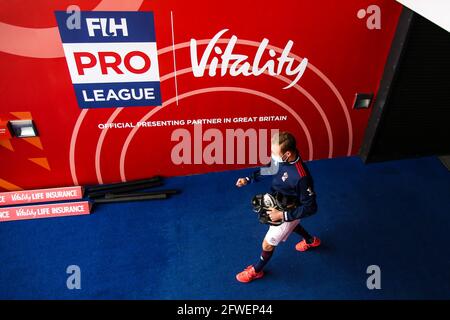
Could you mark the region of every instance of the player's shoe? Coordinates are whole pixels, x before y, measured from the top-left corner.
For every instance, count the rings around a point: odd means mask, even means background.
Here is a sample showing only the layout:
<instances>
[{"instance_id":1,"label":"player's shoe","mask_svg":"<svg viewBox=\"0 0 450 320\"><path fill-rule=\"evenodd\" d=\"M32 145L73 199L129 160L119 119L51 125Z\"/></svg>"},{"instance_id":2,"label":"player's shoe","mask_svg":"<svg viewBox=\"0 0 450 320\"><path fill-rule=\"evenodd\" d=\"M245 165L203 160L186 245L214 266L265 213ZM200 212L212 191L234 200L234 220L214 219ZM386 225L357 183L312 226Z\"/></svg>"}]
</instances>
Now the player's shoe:
<instances>
[{"instance_id":1,"label":"player's shoe","mask_svg":"<svg viewBox=\"0 0 450 320\"><path fill-rule=\"evenodd\" d=\"M299 251L303 252L309 249L314 247L318 247L321 243L320 239L316 237L313 237L313 242L309 244L305 241L307 240L302 240L302 241L296 244L295 248L298 252Z\"/></svg>"},{"instance_id":2,"label":"player's shoe","mask_svg":"<svg viewBox=\"0 0 450 320\"><path fill-rule=\"evenodd\" d=\"M251 282L253 280L263 277L264 273L265 272L261 271L257 273L252 265L249 266L241 272L236 275L236 279L240 282L245 283Z\"/></svg>"}]
</instances>

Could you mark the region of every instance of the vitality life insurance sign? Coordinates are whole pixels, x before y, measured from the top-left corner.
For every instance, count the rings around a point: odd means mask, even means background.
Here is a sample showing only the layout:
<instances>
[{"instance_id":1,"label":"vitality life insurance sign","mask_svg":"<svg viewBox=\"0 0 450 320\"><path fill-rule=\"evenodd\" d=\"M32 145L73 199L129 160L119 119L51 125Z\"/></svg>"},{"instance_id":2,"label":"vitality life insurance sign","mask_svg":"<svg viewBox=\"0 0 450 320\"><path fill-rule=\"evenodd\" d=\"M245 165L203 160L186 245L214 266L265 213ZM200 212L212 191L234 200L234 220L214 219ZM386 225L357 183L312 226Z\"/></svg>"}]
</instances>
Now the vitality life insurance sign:
<instances>
[{"instance_id":1,"label":"vitality life insurance sign","mask_svg":"<svg viewBox=\"0 0 450 320\"><path fill-rule=\"evenodd\" d=\"M142 106L150 106L161 105L160 84L154 26L153 12L105 12L81 11L79 28L75 28L66 22L71 15L63 11L55 12L69 70L79 106L83 108Z\"/></svg>"}]
</instances>

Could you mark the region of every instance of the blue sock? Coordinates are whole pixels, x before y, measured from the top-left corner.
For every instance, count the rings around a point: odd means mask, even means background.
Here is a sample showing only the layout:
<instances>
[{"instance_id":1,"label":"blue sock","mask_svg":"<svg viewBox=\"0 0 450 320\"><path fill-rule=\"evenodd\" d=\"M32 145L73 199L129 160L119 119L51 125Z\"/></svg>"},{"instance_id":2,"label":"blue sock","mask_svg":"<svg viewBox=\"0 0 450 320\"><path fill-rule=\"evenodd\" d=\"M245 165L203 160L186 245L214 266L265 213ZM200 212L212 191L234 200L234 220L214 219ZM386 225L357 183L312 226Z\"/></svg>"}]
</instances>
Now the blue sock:
<instances>
[{"instance_id":1,"label":"blue sock","mask_svg":"<svg viewBox=\"0 0 450 320\"><path fill-rule=\"evenodd\" d=\"M256 272L260 272L269 261L271 259L274 250L270 251L265 251L263 250L261 254L260 259L255 265L254 267Z\"/></svg>"}]
</instances>

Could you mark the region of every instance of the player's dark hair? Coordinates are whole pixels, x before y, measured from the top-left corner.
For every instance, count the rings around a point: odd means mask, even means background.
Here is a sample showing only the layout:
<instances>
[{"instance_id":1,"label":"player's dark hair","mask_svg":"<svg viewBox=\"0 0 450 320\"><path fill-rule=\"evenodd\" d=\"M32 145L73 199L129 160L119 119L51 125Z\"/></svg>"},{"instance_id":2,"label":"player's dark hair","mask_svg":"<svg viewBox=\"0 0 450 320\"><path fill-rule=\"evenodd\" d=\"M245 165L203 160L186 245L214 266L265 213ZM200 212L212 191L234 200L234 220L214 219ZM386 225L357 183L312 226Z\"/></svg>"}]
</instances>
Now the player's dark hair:
<instances>
[{"instance_id":1,"label":"player's dark hair","mask_svg":"<svg viewBox=\"0 0 450 320\"><path fill-rule=\"evenodd\" d=\"M296 144L296 139L290 132L284 131L278 134L274 135L272 139L272 143L278 143L279 146L282 153L289 151L296 153L298 153L297 147Z\"/></svg>"}]
</instances>

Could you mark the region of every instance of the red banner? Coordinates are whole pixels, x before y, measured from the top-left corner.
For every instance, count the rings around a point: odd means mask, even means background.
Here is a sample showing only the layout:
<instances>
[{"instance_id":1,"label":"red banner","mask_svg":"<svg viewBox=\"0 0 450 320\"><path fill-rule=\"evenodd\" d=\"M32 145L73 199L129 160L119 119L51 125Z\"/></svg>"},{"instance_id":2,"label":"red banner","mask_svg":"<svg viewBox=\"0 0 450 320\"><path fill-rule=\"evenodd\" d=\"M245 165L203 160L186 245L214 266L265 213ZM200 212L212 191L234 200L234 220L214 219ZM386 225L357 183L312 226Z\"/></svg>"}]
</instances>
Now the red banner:
<instances>
[{"instance_id":1,"label":"red banner","mask_svg":"<svg viewBox=\"0 0 450 320\"><path fill-rule=\"evenodd\" d=\"M25 206L9 207L0 208L0 222L19 220L33 219L57 217L68 216L73 216L89 214L91 207L89 201L83 201L79 202L72 202L52 204L38 205Z\"/></svg>"},{"instance_id":2,"label":"red banner","mask_svg":"<svg viewBox=\"0 0 450 320\"><path fill-rule=\"evenodd\" d=\"M7 192L0 193L0 206L9 205L21 204L28 203L37 203L58 201L65 200L80 200L83 196L83 191L82 187L78 186L72 187L67 187L44 189L30 190Z\"/></svg>"}]
</instances>

